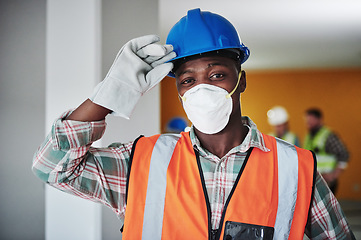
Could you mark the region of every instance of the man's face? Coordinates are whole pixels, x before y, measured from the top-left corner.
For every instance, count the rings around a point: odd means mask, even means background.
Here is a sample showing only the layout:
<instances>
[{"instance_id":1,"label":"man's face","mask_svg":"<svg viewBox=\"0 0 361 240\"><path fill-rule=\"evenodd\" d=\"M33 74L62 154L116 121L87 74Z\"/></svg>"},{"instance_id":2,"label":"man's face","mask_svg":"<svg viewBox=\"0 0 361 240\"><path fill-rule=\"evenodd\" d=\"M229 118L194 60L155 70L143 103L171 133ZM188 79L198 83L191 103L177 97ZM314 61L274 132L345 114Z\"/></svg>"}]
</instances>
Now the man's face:
<instances>
[{"instance_id":1,"label":"man's face","mask_svg":"<svg viewBox=\"0 0 361 240\"><path fill-rule=\"evenodd\" d=\"M288 130L288 122L274 126L274 130L277 136L278 137L282 137Z\"/></svg>"},{"instance_id":2,"label":"man's face","mask_svg":"<svg viewBox=\"0 0 361 240\"><path fill-rule=\"evenodd\" d=\"M320 119L313 115L307 114L306 114L305 118L306 126L308 130L314 130L320 127L321 125L321 119Z\"/></svg>"},{"instance_id":3,"label":"man's face","mask_svg":"<svg viewBox=\"0 0 361 240\"><path fill-rule=\"evenodd\" d=\"M200 84L207 84L214 85L220 87L224 89L228 92L231 92L235 87L237 83L239 70L236 65L235 61L229 58L223 57L213 56L215 57L206 57L200 58L193 60L188 61L181 65L177 70L175 74L176 78L176 83L178 92L182 97L186 91ZM235 93L232 96L238 95L239 99L239 93L244 91L245 87L245 77L243 76L240 81L239 86Z\"/></svg>"}]
</instances>

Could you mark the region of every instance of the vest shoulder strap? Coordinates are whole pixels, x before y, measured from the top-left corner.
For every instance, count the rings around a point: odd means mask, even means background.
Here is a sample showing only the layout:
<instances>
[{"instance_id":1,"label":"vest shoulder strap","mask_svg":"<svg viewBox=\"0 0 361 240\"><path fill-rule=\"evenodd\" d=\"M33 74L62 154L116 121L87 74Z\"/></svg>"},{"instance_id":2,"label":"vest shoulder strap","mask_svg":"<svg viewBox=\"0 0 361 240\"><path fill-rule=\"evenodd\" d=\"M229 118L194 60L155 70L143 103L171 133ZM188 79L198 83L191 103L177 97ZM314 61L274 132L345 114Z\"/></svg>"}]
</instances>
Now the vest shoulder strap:
<instances>
[{"instance_id":1,"label":"vest shoulder strap","mask_svg":"<svg viewBox=\"0 0 361 240\"><path fill-rule=\"evenodd\" d=\"M134 141L128 169L127 185L126 194L126 199L128 216L136 216L138 211L141 210L137 207L129 207L135 203L145 206L144 211L143 225L136 224L126 216L124 223L124 233L134 232L140 240L142 236L154 236L156 240L161 232L155 230L150 226L161 226L163 220L161 215L156 213L163 212L164 204L152 204L160 197L153 194L159 192L153 189L166 189L166 179L158 176L163 176L166 172L175 147L181 135L177 134L167 134L159 135L160 134L149 137L140 137ZM144 180L146 184L139 185L139 177ZM132 181L136 178L136 181Z\"/></svg>"},{"instance_id":2,"label":"vest shoulder strap","mask_svg":"<svg viewBox=\"0 0 361 240\"><path fill-rule=\"evenodd\" d=\"M131 153L128 165L128 170L126 188L126 203L128 199L128 193L129 179L131 171L134 155L136 149L139 141L141 141L142 149L143 152L146 149L143 149L147 147L152 150L156 142L159 138L161 138L161 142L165 142L166 143L171 140L176 141L180 138L181 134L158 134L150 137L144 137L144 135L139 136L137 139L135 139L133 144ZM143 142L148 142L152 144L147 144Z\"/></svg>"},{"instance_id":3,"label":"vest shoulder strap","mask_svg":"<svg viewBox=\"0 0 361 240\"><path fill-rule=\"evenodd\" d=\"M278 164L279 208L276 219L275 228L275 239L297 239L304 234L303 233L306 223L313 196L314 186L314 180L316 172L316 161L312 152L304 149L299 148L282 140L276 138ZM267 145L273 138L269 136L265 136L265 141ZM292 221L287 222L290 218ZM303 196L300 198L295 196Z\"/></svg>"}]
</instances>

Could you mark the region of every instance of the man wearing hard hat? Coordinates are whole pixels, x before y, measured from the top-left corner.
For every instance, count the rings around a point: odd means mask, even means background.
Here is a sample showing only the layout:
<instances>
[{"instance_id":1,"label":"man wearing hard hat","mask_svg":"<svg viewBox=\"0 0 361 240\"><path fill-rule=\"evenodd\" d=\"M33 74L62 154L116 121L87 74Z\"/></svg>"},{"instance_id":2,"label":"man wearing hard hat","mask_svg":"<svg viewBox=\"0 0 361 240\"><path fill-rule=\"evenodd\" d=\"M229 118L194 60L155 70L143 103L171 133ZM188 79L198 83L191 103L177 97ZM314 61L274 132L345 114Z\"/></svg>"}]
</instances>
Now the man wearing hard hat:
<instances>
[{"instance_id":1,"label":"man wearing hard hat","mask_svg":"<svg viewBox=\"0 0 361 240\"><path fill-rule=\"evenodd\" d=\"M267 112L268 123L273 127L273 132L272 132L268 134L275 137L277 137L290 143L297 146L300 146L299 141L299 139L296 134L290 131L289 128L289 116L287 111L284 107L280 106L276 106L272 108Z\"/></svg>"},{"instance_id":2,"label":"man wearing hard hat","mask_svg":"<svg viewBox=\"0 0 361 240\"><path fill-rule=\"evenodd\" d=\"M305 138L304 143L304 148L312 151L316 154L317 158L317 168L319 172L323 177L326 181L329 187L334 194L336 194L338 185L338 179L343 171L346 169L349 161L349 154L347 149L345 145L337 135L324 125L323 120L323 115L321 110L317 108L310 108L305 111L305 121L308 132Z\"/></svg>"},{"instance_id":3,"label":"man wearing hard hat","mask_svg":"<svg viewBox=\"0 0 361 240\"><path fill-rule=\"evenodd\" d=\"M64 191L100 202L112 208L124 224L123 239L303 239L304 231L312 239L335 239L340 236L344 239L352 239L352 232L336 200L315 168L315 158L310 151L299 148L270 136L262 134L248 117L241 117L240 95L246 89L246 75L240 66L249 56L249 49L241 43L237 32L231 23L220 15L193 8L170 30L166 45L159 45L157 36L146 36L134 39L125 44L118 54L107 76L96 88L93 95L75 110L64 115L56 121L51 132L34 157L33 171L42 180ZM175 78L179 96L185 111L193 126L189 132L141 137L127 144L114 144L108 148L99 149L91 147L92 142L100 138L105 128L105 116L110 113L128 119L137 102L142 95L162 80L167 74Z\"/></svg>"}]
</instances>

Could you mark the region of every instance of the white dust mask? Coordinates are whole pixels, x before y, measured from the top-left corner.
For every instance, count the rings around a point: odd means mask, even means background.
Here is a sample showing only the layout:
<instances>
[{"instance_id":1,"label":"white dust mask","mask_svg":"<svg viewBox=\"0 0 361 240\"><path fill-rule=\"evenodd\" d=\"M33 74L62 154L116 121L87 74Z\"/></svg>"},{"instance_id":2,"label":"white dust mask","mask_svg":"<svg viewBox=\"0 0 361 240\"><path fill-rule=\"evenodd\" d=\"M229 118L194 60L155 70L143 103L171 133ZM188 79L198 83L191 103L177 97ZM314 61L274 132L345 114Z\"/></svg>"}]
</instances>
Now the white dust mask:
<instances>
[{"instance_id":1,"label":"white dust mask","mask_svg":"<svg viewBox=\"0 0 361 240\"><path fill-rule=\"evenodd\" d=\"M188 118L198 130L206 134L214 134L219 132L225 128L228 123L232 111L233 105L231 96L237 88L240 80L241 73L240 73L237 84L230 94L224 89L213 85L207 84L200 84L196 86L185 92L184 96L180 96L183 102L183 107L186 113Z\"/></svg>"}]
</instances>

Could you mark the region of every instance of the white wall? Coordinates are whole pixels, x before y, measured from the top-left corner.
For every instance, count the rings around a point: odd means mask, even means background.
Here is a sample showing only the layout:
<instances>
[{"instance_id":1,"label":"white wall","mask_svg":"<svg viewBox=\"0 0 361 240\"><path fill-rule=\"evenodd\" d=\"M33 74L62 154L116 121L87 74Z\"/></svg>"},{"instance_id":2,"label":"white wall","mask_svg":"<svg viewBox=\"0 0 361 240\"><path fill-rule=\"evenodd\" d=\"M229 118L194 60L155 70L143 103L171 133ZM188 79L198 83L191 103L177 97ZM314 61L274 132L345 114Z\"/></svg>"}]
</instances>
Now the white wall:
<instances>
[{"instance_id":1,"label":"white wall","mask_svg":"<svg viewBox=\"0 0 361 240\"><path fill-rule=\"evenodd\" d=\"M45 114L45 27L46 9L45 0L0 0L0 150L1 154L0 181L0 239L29 239L39 240L44 239L44 187L39 180L35 178L31 171L31 159L37 147L44 137Z\"/></svg>"},{"instance_id":2,"label":"white wall","mask_svg":"<svg viewBox=\"0 0 361 240\"><path fill-rule=\"evenodd\" d=\"M40 240L45 238L45 202L44 185L31 173L31 161L36 148L44 140L46 124L45 117L45 94L46 90L45 77L45 47L47 0L0 0L0 7L0 150L2 154L0 172L0 182L1 186L0 199L0 239L33 239ZM132 38L147 34L158 33L158 0L119 1L115 0L102 0L102 24L102 56L101 77L106 74L117 52L122 45ZM117 141L129 141L141 134L151 135L159 132L159 88L155 88L147 94L139 103L130 121L108 116L108 127L103 140L104 145ZM108 209L102 206L102 239L120 239L119 222L115 215ZM58 110L59 114L70 107L77 107L81 100L74 96L73 102ZM53 112L49 118L53 117L58 114ZM64 12L64 21L67 16Z\"/></svg>"}]
</instances>

